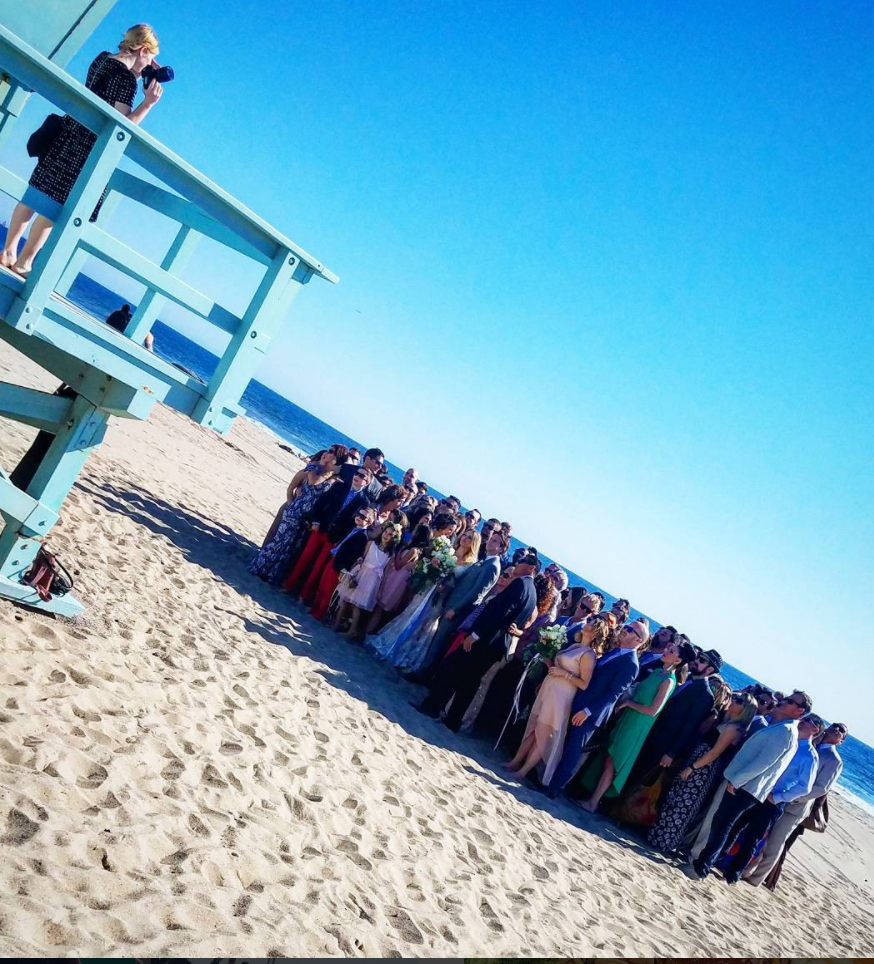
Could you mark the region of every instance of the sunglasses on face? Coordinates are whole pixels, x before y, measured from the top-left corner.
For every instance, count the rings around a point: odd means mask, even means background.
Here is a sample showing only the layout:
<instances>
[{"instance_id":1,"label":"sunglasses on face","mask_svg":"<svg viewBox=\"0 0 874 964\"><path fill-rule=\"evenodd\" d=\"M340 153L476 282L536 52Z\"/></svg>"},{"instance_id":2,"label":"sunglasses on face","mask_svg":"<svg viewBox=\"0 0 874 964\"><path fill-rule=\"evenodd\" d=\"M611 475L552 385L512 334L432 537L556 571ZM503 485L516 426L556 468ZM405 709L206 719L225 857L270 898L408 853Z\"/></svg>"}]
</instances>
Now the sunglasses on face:
<instances>
[{"instance_id":1,"label":"sunglasses on face","mask_svg":"<svg viewBox=\"0 0 874 964\"><path fill-rule=\"evenodd\" d=\"M791 704L797 707L802 709L806 709L804 702L800 703L792 698L788 698L782 701L783 704Z\"/></svg>"},{"instance_id":2,"label":"sunglasses on face","mask_svg":"<svg viewBox=\"0 0 874 964\"><path fill-rule=\"evenodd\" d=\"M738 696L732 696L731 701L732 704L736 704L738 705L743 703L744 701L742 697Z\"/></svg>"},{"instance_id":3,"label":"sunglasses on face","mask_svg":"<svg viewBox=\"0 0 874 964\"><path fill-rule=\"evenodd\" d=\"M638 639L642 641L643 637L641 633L639 633L636 627L626 626L625 631L632 634Z\"/></svg>"}]
</instances>

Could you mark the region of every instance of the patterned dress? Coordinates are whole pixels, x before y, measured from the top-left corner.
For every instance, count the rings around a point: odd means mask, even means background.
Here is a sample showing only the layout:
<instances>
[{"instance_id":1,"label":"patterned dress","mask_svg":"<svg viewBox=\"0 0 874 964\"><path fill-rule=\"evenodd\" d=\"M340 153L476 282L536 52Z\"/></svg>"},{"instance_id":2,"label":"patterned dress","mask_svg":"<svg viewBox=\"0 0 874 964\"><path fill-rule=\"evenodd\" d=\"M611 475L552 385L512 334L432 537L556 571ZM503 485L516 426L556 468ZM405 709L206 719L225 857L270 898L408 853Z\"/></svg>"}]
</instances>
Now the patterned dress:
<instances>
[{"instance_id":1,"label":"patterned dress","mask_svg":"<svg viewBox=\"0 0 874 964\"><path fill-rule=\"evenodd\" d=\"M299 494L284 510L279 525L271 538L267 541L248 567L249 571L274 585L280 585L284 580L290 566L302 547L311 523L313 508L320 497L329 490L329 485L323 483L314 487L306 478L301 485Z\"/></svg>"},{"instance_id":2,"label":"patterned dress","mask_svg":"<svg viewBox=\"0 0 874 964\"><path fill-rule=\"evenodd\" d=\"M97 139L96 134L66 114L62 119L58 136L32 173L29 184L61 204L65 203L74 184L82 170ZM86 87L110 105L121 102L132 108L137 88L137 79L125 65L112 57L107 50L96 57L88 69ZM105 191L90 219L95 220L105 196Z\"/></svg>"},{"instance_id":3,"label":"patterned dress","mask_svg":"<svg viewBox=\"0 0 874 964\"><path fill-rule=\"evenodd\" d=\"M648 844L663 853L670 855L678 850L690 825L709 798L711 790L736 752L737 745L729 747L716 759L706 766L693 770L685 781L677 776L671 784L661 802L658 822L650 829L647 839ZM699 743L692 752L685 766L690 766L712 749L712 745L705 740ZM716 728L720 734L733 723L727 722Z\"/></svg>"}]
</instances>

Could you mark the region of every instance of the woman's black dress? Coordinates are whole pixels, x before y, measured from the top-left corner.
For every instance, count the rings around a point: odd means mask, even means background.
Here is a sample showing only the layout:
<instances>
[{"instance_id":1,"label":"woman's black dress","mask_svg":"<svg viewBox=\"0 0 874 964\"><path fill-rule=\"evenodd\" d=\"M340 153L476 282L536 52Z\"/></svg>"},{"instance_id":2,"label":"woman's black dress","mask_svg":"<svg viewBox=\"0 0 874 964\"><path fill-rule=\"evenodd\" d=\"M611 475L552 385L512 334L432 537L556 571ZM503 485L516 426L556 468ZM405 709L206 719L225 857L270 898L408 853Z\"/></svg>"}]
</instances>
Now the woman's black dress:
<instances>
[{"instance_id":1,"label":"woman's black dress","mask_svg":"<svg viewBox=\"0 0 874 964\"><path fill-rule=\"evenodd\" d=\"M38 163L31 176L29 184L59 203L64 204L97 139L96 134L66 114L62 119L59 134L45 155ZM107 50L96 57L89 68L85 87L112 106L121 101L132 108L137 88L137 80L133 73L121 62L113 58ZM90 219L95 220L103 200L102 196Z\"/></svg>"}]
</instances>

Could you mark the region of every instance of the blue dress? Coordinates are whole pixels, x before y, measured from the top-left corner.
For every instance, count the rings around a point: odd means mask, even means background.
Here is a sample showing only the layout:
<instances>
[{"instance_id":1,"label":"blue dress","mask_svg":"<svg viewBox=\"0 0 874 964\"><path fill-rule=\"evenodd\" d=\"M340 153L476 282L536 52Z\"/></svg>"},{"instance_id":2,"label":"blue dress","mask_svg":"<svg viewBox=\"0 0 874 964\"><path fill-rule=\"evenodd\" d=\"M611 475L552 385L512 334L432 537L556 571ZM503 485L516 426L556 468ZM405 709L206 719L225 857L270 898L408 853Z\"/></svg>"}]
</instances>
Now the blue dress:
<instances>
[{"instance_id":1,"label":"blue dress","mask_svg":"<svg viewBox=\"0 0 874 964\"><path fill-rule=\"evenodd\" d=\"M274 585L281 585L290 567L300 550L311 524L313 508L319 499L331 487L323 483L317 486L312 485L305 478L296 499L286 506L279 524L274 534L264 545L248 567L249 571Z\"/></svg>"}]
</instances>

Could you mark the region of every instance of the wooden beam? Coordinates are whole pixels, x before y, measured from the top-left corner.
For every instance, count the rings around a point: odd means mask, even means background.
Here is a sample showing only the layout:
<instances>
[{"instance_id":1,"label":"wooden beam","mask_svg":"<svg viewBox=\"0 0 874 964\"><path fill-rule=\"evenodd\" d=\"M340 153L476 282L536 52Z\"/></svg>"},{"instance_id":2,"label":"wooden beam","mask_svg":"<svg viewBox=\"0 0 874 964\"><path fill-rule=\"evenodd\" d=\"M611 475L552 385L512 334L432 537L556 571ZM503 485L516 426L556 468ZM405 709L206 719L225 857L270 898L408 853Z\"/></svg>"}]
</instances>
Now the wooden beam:
<instances>
[{"instance_id":1,"label":"wooden beam","mask_svg":"<svg viewBox=\"0 0 874 964\"><path fill-rule=\"evenodd\" d=\"M55 433L59 425L68 415L72 402L67 399L29 387L0 382L0 417L7 418L44 431Z\"/></svg>"}]
</instances>

